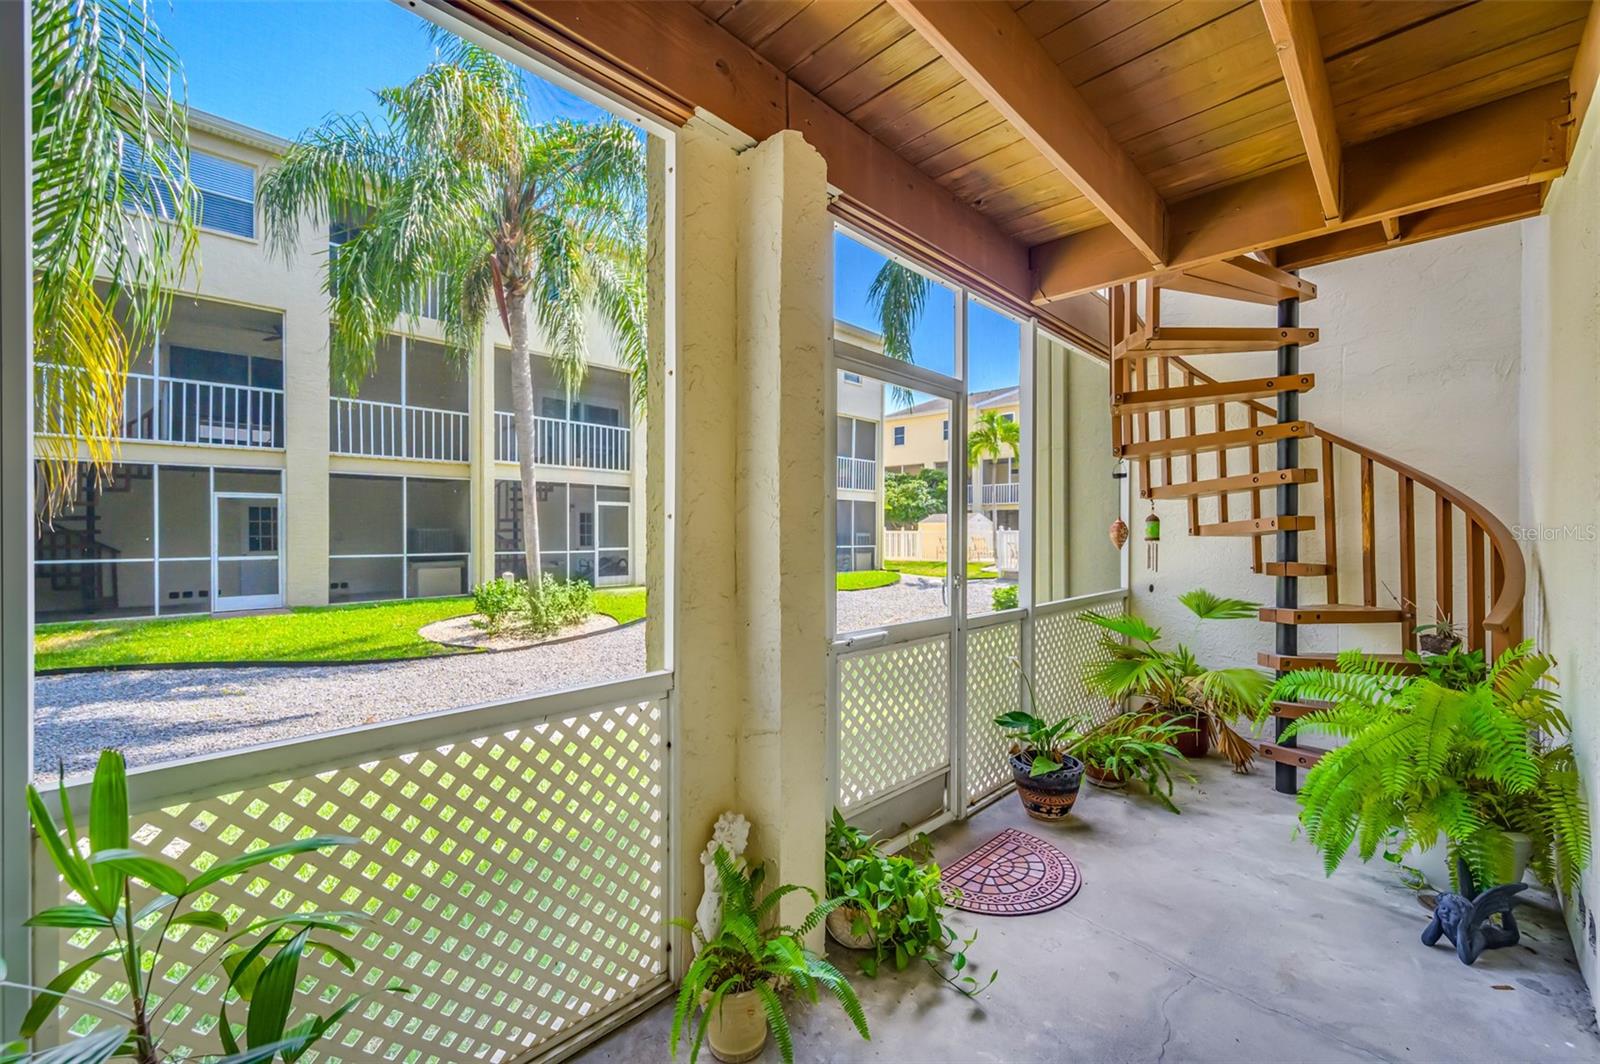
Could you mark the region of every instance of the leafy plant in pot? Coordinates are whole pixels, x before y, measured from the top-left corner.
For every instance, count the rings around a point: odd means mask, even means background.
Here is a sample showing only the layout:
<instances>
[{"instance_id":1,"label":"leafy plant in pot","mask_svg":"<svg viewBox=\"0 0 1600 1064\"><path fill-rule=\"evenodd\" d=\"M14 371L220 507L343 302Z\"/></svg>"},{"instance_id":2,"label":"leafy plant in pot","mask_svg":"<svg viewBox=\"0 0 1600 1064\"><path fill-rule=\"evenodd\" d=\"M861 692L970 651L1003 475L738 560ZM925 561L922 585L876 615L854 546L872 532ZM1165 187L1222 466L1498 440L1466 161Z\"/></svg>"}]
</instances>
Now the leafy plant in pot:
<instances>
[{"instance_id":1,"label":"leafy plant in pot","mask_svg":"<svg viewBox=\"0 0 1600 1064\"><path fill-rule=\"evenodd\" d=\"M1204 757L1214 740L1237 773L1248 772L1255 755L1254 746L1231 726L1234 719L1254 713L1272 682L1264 673L1249 667L1212 669L1202 665L1182 643L1169 650L1158 646L1162 631L1130 613L1107 615L1090 611L1083 618L1105 630L1100 643L1100 656L1087 664L1083 678L1088 689L1109 699L1143 698L1148 713L1178 721L1185 728L1178 736L1177 749L1188 758ZM1200 588L1179 596L1180 603L1202 620L1237 620L1256 617L1259 605L1244 600L1220 597Z\"/></svg>"},{"instance_id":2,"label":"leafy plant in pot","mask_svg":"<svg viewBox=\"0 0 1600 1064\"><path fill-rule=\"evenodd\" d=\"M830 899L843 901L825 918L829 936L846 948L872 951L860 961L863 974L873 978L886 962L901 970L920 959L955 989L974 997L995 981L996 971L982 985L969 973L966 953L976 938L976 932L963 940L945 921L945 912L956 896L944 887L939 867L930 859L919 859L909 854L886 855L871 836L848 824L836 809L827 834L827 892Z\"/></svg>"},{"instance_id":3,"label":"leafy plant in pot","mask_svg":"<svg viewBox=\"0 0 1600 1064\"><path fill-rule=\"evenodd\" d=\"M1442 835L1452 876L1457 856L1465 860L1479 887L1519 880L1518 849L1525 850L1537 875L1570 894L1591 857L1590 820L1570 744L1544 738L1570 731L1556 693L1541 685L1549 681L1553 661L1526 642L1504 652L1479 680L1455 689L1428 675L1408 676L1355 650L1339 655L1339 671L1294 671L1280 678L1262 704L1262 719L1277 699L1322 701L1330 704L1297 720L1288 735L1312 728L1347 738L1347 742L1327 752L1306 776L1300 793L1301 821L1331 875L1352 848L1366 861L1385 848L1385 857L1399 863L1412 850L1432 848Z\"/></svg>"},{"instance_id":4,"label":"leafy plant in pot","mask_svg":"<svg viewBox=\"0 0 1600 1064\"><path fill-rule=\"evenodd\" d=\"M823 989L833 995L863 1039L871 1039L865 1017L850 983L834 965L804 948L803 937L815 930L845 899L833 899L817 903L797 927L773 924L779 901L799 891L816 900L810 889L790 883L764 891L765 867L743 870L720 845L712 855L722 892L721 921L717 935L707 939L693 920L675 919L672 923L690 932L698 949L683 978L671 1027L670 1046L674 1058L688 1026L692 1028L690 1063L695 1064L702 1043L709 1042L713 1057L730 1064L753 1059L763 1050L770 1030L786 1064L794 1064L793 1036L779 994L791 988L815 1002Z\"/></svg>"},{"instance_id":5,"label":"leafy plant in pot","mask_svg":"<svg viewBox=\"0 0 1600 1064\"><path fill-rule=\"evenodd\" d=\"M1148 714L1120 714L1084 735L1071 749L1084 764L1086 776L1092 784L1105 788L1121 788L1131 781L1143 782L1150 794L1174 813L1180 812L1172 800L1174 765L1182 759L1176 743L1193 728L1180 720Z\"/></svg>"}]
</instances>

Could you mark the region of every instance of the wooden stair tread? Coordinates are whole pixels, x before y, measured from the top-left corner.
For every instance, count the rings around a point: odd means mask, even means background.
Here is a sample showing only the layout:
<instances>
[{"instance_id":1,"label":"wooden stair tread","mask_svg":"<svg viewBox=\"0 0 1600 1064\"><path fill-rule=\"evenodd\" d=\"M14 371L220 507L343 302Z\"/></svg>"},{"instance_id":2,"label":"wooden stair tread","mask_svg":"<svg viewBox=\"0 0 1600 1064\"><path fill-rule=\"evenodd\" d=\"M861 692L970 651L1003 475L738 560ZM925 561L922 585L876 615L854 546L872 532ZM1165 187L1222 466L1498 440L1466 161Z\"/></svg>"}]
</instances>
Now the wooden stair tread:
<instances>
[{"instance_id":1,"label":"wooden stair tread","mask_svg":"<svg viewBox=\"0 0 1600 1064\"><path fill-rule=\"evenodd\" d=\"M1198 536L1254 536L1291 531L1308 531L1315 528L1315 517L1308 515L1254 518L1197 526L1193 531Z\"/></svg>"},{"instance_id":2,"label":"wooden stair tread","mask_svg":"<svg viewBox=\"0 0 1600 1064\"><path fill-rule=\"evenodd\" d=\"M1324 563L1288 562L1270 561L1263 564L1262 573L1271 576L1298 577L1320 577L1327 576L1333 568Z\"/></svg>"},{"instance_id":3,"label":"wooden stair tread","mask_svg":"<svg viewBox=\"0 0 1600 1064\"><path fill-rule=\"evenodd\" d=\"M1315 468L1296 468L1284 470L1275 470L1166 485L1140 490L1141 497L1160 499L1186 498L1222 494L1226 493L1270 490L1286 484L1308 484L1317 482L1318 472Z\"/></svg>"},{"instance_id":4,"label":"wooden stair tread","mask_svg":"<svg viewBox=\"0 0 1600 1064\"><path fill-rule=\"evenodd\" d=\"M1263 622L1294 625L1405 623L1412 617L1405 609L1340 603L1295 608L1264 607L1259 610L1258 618Z\"/></svg>"},{"instance_id":5,"label":"wooden stair tread","mask_svg":"<svg viewBox=\"0 0 1600 1064\"><path fill-rule=\"evenodd\" d=\"M1303 439L1312 437L1315 430L1309 421L1300 420L1284 423L1275 423L1211 433L1179 436L1163 439L1124 444L1119 450L1123 458L1157 457L1262 445L1284 439Z\"/></svg>"},{"instance_id":6,"label":"wooden stair tread","mask_svg":"<svg viewBox=\"0 0 1600 1064\"><path fill-rule=\"evenodd\" d=\"M1156 276L1152 282L1158 288L1189 292L1272 306L1283 299L1298 298L1304 303L1316 298L1317 285L1257 259L1245 255L1211 262Z\"/></svg>"},{"instance_id":7,"label":"wooden stair tread","mask_svg":"<svg viewBox=\"0 0 1600 1064\"><path fill-rule=\"evenodd\" d=\"M1289 720L1298 719L1312 713L1329 707L1327 703L1316 702L1278 701L1273 706L1272 715L1278 717Z\"/></svg>"},{"instance_id":8,"label":"wooden stair tread","mask_svg":"<svg viewBox=\"0 0 1600 1064\"><path fill-rule=\"evenodd\" d=\"M1272 351L1289 344L1308 346L1317 343L1319 330L1311 328L1267 327L1216 328L1212 327L1158 327L1131 335L1125 343L1118 345L1118 353L1123 356L1160 357Z\"/></svg>"},{"instance_id":9,"label":"wooden stair tread","mask_svg":"<svg viewBox=\"0 0 1600 1064\"><path fill-rule=\"evenodd\" d=\"M1258 666L1273 671L1292 671L1308 669L1322 669L1337 671L1337 655L1320 653L1295 655L1281 655L1271 652L1263 651L1258 653ZM1420 672L1420 666L1408 661L1402 654L1369 654L1365 657L1397 666L1402 673L1413 674Z\"/></svg>"},{"instance_id":10,"label":"wooden stair tread","mask_svg":"<svg viewBox=\"0 0 1600 1064\"><path fill-rule=\"evenodd\" d=\"M1257 751L1260 756L1280 764L1290 765L1299 768L1310 768L1329 752L1320 748L1301 746L1289 746L1268 742L1260 742L1257 747Z\"/></svg>"},{"instance_id":11,"label":"wooden stair tread","mask_svg":"<svg viewBox=\"0 0 1600 1064\"><path fill-rule=\"evenodd\" d=\"M1265 398L1284 393L1310 391L1315 385L1315 375L1307 373L1216 382L1182 387L1138 390L1113 396L1112 416L1181 408L1233 401L1244 401Z\"/></svg>"}]
</instances>

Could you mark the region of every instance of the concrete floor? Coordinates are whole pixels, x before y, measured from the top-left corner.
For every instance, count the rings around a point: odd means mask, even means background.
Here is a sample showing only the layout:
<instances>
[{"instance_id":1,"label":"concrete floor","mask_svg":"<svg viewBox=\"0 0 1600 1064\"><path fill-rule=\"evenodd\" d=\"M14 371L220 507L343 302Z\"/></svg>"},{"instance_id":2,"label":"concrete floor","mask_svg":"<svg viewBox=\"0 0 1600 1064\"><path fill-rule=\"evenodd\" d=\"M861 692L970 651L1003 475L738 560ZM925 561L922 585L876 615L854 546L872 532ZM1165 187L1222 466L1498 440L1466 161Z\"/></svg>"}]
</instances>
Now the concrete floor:
<instances>
[{"instance_id":1,"label":"concrete floor","mask_svg":"<svg viewBox=\"0 0 1600 1064\"><path fill-rule=\"evenodd\" d=\"M1417 941L1427 915L1388 864L1350 865L1327 879L1311 846L1293 836L1296 804L1273 791L1271 766L1237 778L1215 757L1198 766L1198 789L1180 789L1181 816L1173 816L1145 799L1087 788L1070 823L1057 828L1028 821L1013 796L936 835L938 859L948 863L1004 827L1018 827L1053 840L1075 860L1085 881L1076 899L1051 912L1029 917L960 917L980 935L970 954L982 975L997 965L999 981L978 1001L966 1001L923 970L856 981L875 1037L860 1042L835 1007L791 1007L800 1061L1600 1061L1594 1013L1562 923L1551 902L1519 908L1523 945L1486 953L1474 968L1463 967L1445 944L1429 950ZM666 1060L671 1006L663 1004L578 1057L592 1064ZM831 955L849 974L855 971L850 952L832 946ZM780 1060L770 1041L761 1061Z\"/></svg>"}]
</instances>

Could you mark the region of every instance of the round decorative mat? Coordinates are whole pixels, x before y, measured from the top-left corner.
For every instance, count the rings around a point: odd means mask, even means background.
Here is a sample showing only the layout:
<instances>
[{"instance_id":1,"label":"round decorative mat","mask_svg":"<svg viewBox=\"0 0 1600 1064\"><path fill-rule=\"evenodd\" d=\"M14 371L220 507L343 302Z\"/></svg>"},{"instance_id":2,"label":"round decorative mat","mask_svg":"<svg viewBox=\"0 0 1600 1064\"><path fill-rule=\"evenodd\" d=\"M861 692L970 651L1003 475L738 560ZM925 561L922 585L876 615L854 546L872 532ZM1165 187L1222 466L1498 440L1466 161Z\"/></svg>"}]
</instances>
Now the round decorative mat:
<instances>
[{"instance_id":1,"label":"round decorative mat","mask_svg":"<svg viewBox=\"0 0 1600 1064\"><path fill-rule=\"evenodd\" d=\"M952 903L956 909L977 913L1008 916L1031 914L1050 910L1071 900L1081 885L1080 873L1072 860L1050 843L1023 831L1008 828L942 870L945 888L960 891Z\"/></svg>"}]
</instances>

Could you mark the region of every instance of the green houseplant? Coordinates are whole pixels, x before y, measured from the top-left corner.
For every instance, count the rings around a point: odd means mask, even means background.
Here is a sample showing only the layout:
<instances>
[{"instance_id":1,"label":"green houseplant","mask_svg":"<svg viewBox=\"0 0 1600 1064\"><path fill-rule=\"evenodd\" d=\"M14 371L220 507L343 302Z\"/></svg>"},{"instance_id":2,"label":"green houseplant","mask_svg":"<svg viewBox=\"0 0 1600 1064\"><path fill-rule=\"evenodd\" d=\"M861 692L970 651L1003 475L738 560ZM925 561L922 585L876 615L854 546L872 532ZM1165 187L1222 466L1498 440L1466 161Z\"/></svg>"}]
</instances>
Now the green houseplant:
<instances>
[{"instance_id":1,"label":"green houseplant","mask_svg":"<svg viewBox=\"0 0 1600 1064\"><path fill-rule=\"evenodd\" d=\"M1352 848L1366 861L1384 847L1388 858L1398 861L1410 850L1430 847L1442 834L1449 858L1464 858L1479 885L1516 880L1516 834L1530 838L1532 865L1540 877L1570 893L1590 859L1590 823L1570 744L1546 739L1570 730L1556 693L1546 687L1554 661L1525 642L1504 652L1480 679L1455 689L1428 675L1406 676L1392 666L1350 650L1339 656L1339 672L1311 670L1288 673L1275 684L1261 708L1262 719L1277 700L1320 701L1330 704L1297 720L1288 734L1312 728L1347 738L1347 742L1325 754L1306 776L1300 795L1302 823L1331 875Z\"/></svg>"},{"instance_id":2,"label":"green houseplant","mask_svg":"<svg viewBox=\"0 0 1600 1064\"><path fill-rule=\"evenodd\" d=\"M786 1064L794 1064L793 1037L779 993L791 988L815 1002L823 989L834 995L863 1039L871 1039L865 1017L851 984L833 964L807 950L801 943L844 899L819 902L796 928L772 923L780 899L801 891L816 899L810 889L790 883L764 891L765 867L746 870L739 867L720 845L712 854L722 892L722 915L718 934L707 939L693 920L674 919L673 923L691 933L698 949L684 976L673 1019L669 1046L675 1058L687 1023L693 1027L689 1060L694 1064L702 1043L709 1041L714 1057L727 1063L754 1059L764 1047L769 1028ZM697 1019L692 1016L697 1005L702 1009Z\"/></svg>"},{"instance_id":3,"label":"green houseplant","mask_svg":"<svg viewBox=\"0 0 1600 1064\"><path fill-rule=\"evenodd\" d=\"M1237 772L1248 772L1254 757L1254 746L1234 729L1232 721L1255 712L1271 683L1267 676L1253 667L1212 669L1202 665L1185 645L1160 648L1161 630L1130 613L1111 615L1089 612L1083 618L1103 629L1099 656L1087 665L1083 679L1090 690L1110 699L1143 698L1152 713L1183 722L1189 733L1181 736L1177 747L1186 757L1204 757L1214 740ZM1179 596L1180 603L1202 620L1237 620L1256 617L1258 605L1244 600L1220 597L1200 588Z\"/></svg>"},{"instance_id":4,"label":"green houseplant","mask_svg":"<svg viewBox=\"0 0 1600 1064\"><path fill-rule=\"evenodd\" d=\"M1182 760L1176 745L1190 728L1180 720L1145 714L1121 714L1086 732L1072 750L1085 765L1085 774L1093 785L1110 788L1120 787L1131 781L1142 782L1150 794L1174 813L1180 812L1172 800L1174 766Z\"/></svg>"},{"instance_id":5,"label":"green houseplant","mask_svg":"<svg viewBox=\"0 0 1600 1064\"><path fill-rule=\"evenodd\" d=\"M945 913L953 897L946 893L938 864L908 855L886 855L871 836L848 824L836 809L827 834L827 892L829 899L843 902L826 916L828 932L840 945L872 952L861 960L862 972L872 978L886 961L901 971L919 958L955 988L973 997L993 983L995 971L982 986L968 972L967 953L977 934L963 939L945 923ZM946 974L942 962L946 956L955 975Z\"/></svg>"},{"instance_id":6,"label":"green houseplant","mask_svg":"<svg viewBox=\"0 0 1600 1064\"><path fill-rule=\"evenodd\" d=\"M0 1061L44 1060L90 1064L118 1057L154 1064L172 1055L164 1045L172 1024L156 1029L157 1008L181 995L210 994L210 983L219 985L217 1035L225 1051L216 1064L298 1060L369 995L351 996L325 1014L309 1013L291 1025L303 957L318 953L354 973L358 962L329 939L354 935L358 913L305 911L258 919L233 919L207 903L208 887L267 863L359 841L342 836L316 835L282 842L221 859L191 879L180 866L131 846L125 761L119 751L102 750L91 784L87 837L81 836L64 782L59 786L62 823L59 827L35 786L27 787L27 805L40 842L67 887L79 900L42 909L27 922L28 927L111 934L112 944L63 970L37 993L14 1042L0 1048ZM31 1054L27 1046L50 1016L68 1001L111 1014L113 1021L60 1047ZM209 934L216 940L199 963L191 963L178 986L164 985L162 952L174 944L173 933ZM127 997L115 1006L73 993L74 984L99 962L113 959L128 987ZM384 990L409 994L410 988L392 982ZM244 1022L233 1023L230 1005Z\"/></svg>"}]
</instances>

